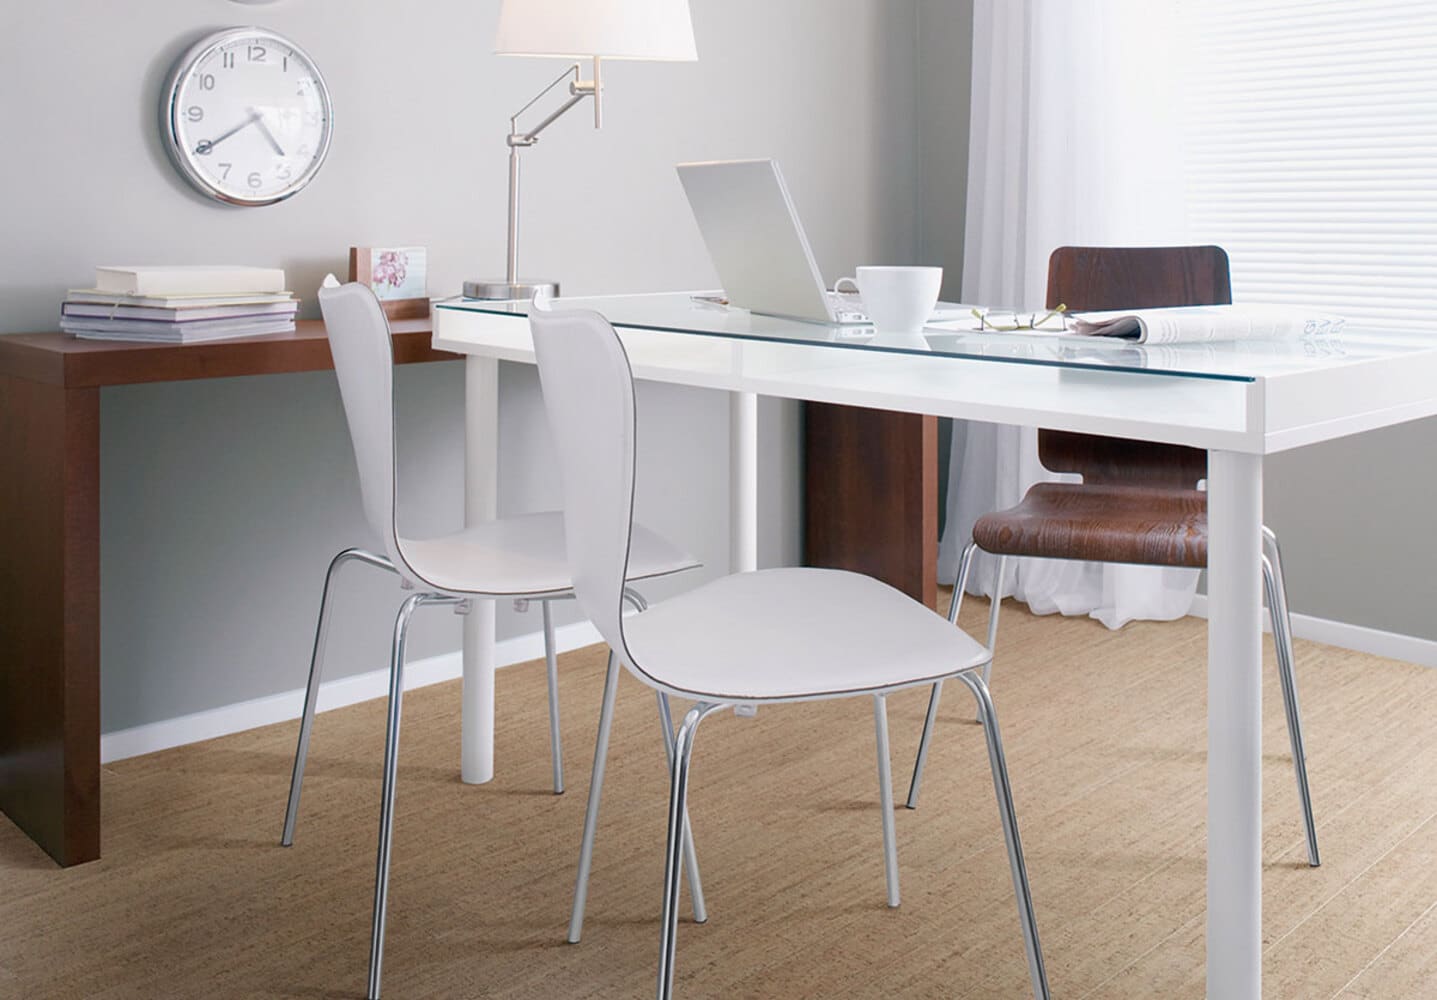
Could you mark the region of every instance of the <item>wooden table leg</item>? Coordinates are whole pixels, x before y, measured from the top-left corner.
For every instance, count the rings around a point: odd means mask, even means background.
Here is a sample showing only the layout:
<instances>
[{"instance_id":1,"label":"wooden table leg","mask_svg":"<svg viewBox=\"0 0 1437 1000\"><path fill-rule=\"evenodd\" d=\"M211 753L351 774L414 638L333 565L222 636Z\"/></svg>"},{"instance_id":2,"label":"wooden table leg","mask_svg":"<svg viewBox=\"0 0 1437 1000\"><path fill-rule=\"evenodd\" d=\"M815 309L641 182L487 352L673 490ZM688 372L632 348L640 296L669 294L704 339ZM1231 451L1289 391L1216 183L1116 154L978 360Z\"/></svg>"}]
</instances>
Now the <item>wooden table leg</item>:
<instances>
[{"instance_id":1,"label":"wooden table leg","mask_svg":"<svg viewBox=\"0 0 1437 1000\"><path fill-rule=\"evenodd\" d=\"M99 389L73 388L0 376L0 808L62 866L98 859L100 854L99 661Z\"/></svg>"},{"instance_id":2,"label":"wooden table leg","mask_svg":"<svg viewBox=\"0 0 1437 1000\"><path fill-rule=\"evenodd\" d=\"M938 460L936 417L809 402L805 407L805 564L850 570L872 575L932 607L936 599L938 532Z\"/></svg>"}]
</instances>

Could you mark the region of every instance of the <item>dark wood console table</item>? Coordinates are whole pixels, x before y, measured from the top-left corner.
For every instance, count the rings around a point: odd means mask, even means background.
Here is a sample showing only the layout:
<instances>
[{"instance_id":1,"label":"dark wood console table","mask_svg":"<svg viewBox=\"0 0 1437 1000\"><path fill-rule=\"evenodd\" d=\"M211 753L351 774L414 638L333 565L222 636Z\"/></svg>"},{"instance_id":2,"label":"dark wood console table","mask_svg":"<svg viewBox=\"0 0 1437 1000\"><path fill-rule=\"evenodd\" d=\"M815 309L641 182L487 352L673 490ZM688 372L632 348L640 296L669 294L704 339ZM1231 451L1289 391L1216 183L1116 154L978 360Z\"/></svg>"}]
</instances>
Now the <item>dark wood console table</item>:
<instances>
[{"instance_id":1,"label":"dark wood console table","mask_svg":"<svg viewBox=\"0 0 1437 1000\"><path fill-rule=\"evenodd\" d=\"M83 340L57 333L0 335L0 808L62 866L95 860L100 854L99 390L104 386L331 369L332 363L322 322L302 321L294 333L179 346ZM408 363L455 359L453 355L432 350L429 319L394 322L395 361Z\"/></svg>"},{"instance_id":2,"label":"dark wood console table","mask_svg":"<svg viewBox=\"0 0 1437 1000\"><path fill-rule=\"evenodd\" d=\"M805 403L805 562L809 565L845 569L874 576L932 608L936 602L937 585L939 465L937 417L818 403Z\"/></svg>"}]
</instances>

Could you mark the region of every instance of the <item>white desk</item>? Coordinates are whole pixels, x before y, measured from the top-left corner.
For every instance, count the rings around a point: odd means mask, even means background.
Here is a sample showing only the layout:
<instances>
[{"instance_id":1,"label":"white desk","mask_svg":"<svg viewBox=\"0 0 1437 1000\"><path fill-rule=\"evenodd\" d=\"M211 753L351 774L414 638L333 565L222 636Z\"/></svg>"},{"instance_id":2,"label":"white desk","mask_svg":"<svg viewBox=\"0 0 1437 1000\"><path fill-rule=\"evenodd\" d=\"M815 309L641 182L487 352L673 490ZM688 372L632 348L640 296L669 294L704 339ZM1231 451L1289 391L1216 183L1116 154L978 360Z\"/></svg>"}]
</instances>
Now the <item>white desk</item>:
<instances>
[{"instance_id":1,"label":"white desk","mask_svg":"<svg viewBox=\"0 0 1437 1000\"><path fill-rule=\"evenodd\" d=\"M638 378L733 392L731 504L735 527L733 570L753 568L756 531L756 395L764 395L1183 444L1208 449L1209 552L1207 994L1214 1000L1261 1000L1261 640L1260 539L1264 455L1437 414L1437 338L1355 331L1288 344L1224 344L1153 348L1036 335L953 334L889 343L836 328L784 321L696 303L685 293L560 300L556 306L598 309L618 327ZM468 517L494 516L498 361L534 363L524 304L454 301L436 305L434 347L466 355ZM492 778L493 606L470 615L465 648L464 780Z\"/></svg>"}]
</instances>

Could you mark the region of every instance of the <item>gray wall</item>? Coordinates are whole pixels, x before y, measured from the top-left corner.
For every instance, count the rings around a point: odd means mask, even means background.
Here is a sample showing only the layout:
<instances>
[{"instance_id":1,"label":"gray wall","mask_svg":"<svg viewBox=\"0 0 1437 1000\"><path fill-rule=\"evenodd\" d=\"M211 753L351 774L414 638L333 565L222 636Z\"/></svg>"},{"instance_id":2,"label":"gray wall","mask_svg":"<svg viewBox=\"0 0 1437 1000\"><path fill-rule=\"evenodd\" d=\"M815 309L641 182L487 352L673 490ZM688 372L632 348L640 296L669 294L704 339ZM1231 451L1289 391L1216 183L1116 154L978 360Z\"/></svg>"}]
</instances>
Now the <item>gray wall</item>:
<instances>
[{"instance_id":1,"label":"gray wall","mask_svg":"<svg viewBox=\"0 0 1437 1000\"><path fill-rule=\"evenodd\" d=\"M968 146L971 88L972 0L918 0L918 239L921 262L944 266L943 298L960 302L966 213ZM939 420L939 503L940 533L945 527L953 421Z\"/></svg>"},{"instance_id":2,"label":"gray wall","mask_svg":"<svg viewBox=\"0 0 1437 1000\"><path fill-rule=\"evenodd\" d=\"M7 30L0 34L0 119L7 148L0 160L0 332L52 329L65 288L87 285L95 263L187 261L281 263L313 316L313 290L327 270L343 270L348 245L418 243L430 247L431 294L454 292L464 278L498 271L503 258L506 117L563 67L549 60L507 59L490 54L498 0L432 0L400 7L353 0L296 0L253 9L223 0L60 0L7 6ZM553 128L526 162L525 271L561 277L569 293L687 288L716 283L671 167L681 160L770 155L781 160L825 274L830 279L865 261L909 262L917 255L916 0L693 0L698 64L613 64L607 71L606 127L596 134L581 111ZM352 463L332 374L320 373L108 389L102 399L102 587L103 729L119 729L300 686L324 567L333 551L365 538ZM336 129L329 160L313 185L289 202L265 209L229 210L191 193L167 161L156 135L158 88L175 57L205 31L253 21L293 35L319 62L335 95ZM720 394L647 386L641 393L640 517L694 549L717 573L727 562L727 403ZM398 375L404 524L414 534L454 529L461 521L462 375L457 364L406 368ZM506 365L501 375L501 511L519 512L558 501L533 371ZM761 561L791 563L799 555L798 422L793 406L765 403ZM345 584L330 676L382 668L393 587L356 569ZM418 628L415 656L457 648L455 621L437 612ZM535 630L536 620L504 612L501 636Z\"/></svg>"},{"instance_id":3,"label":"gray wall","mask_svg":"<svg viewBox=\"0 0 1437 1000\"><path fill-rule=\"evenodd\" d=\"M1281 540L1292 611L1437 641L1431 568L1437 561L1437 532L1434 528L1434 500L1437 496L1437 467L1431 459L1437 448L1437 420L1428 419L1278 455L1266 462L1266 519Z\"/></svg>"},{"instance_id":4,"label":"gray wall","mask_svg":"<svg viewBox=\"0 0 1437 1000\"><path fill-rule=\"evenodd\" d=\"M923 262L944 266L944 297L957 301L960 297L965 229L971 82L972 0L918 0L918 74L919 96L918 113L919 183L918 242Z\"/></svg>"}]
</instances>

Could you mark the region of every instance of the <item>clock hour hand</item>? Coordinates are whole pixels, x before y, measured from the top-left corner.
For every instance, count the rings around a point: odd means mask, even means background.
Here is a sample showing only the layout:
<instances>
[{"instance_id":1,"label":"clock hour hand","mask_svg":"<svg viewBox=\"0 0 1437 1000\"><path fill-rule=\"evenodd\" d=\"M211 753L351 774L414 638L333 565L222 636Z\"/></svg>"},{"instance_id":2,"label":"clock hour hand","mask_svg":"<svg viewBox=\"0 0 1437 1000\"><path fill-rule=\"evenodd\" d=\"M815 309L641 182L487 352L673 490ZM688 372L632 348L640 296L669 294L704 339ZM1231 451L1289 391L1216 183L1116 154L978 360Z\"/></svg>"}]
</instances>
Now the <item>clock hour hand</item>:
<instances>
[{"instance_id":1,"label":"clock hour hand","mask_svg":"<svg viewBox=\"0 0 1437 1000\"><path fill-rule=\"evenodd\" d=\"M214 139L207 142L202 141L199 145L204 146L211 150L217 145L260 119L260 112L250 108L251 113L246 119Z\"/></svg>"},{"instance_id":2,"label":"clock hour hand","mask_svg":"<svg viewBox=\"0 0 1437 1000\"><path fill-rule=\"evenodd\" d=\"M284 152L271 131L264 122L261 114L258 110L250 109L253 116L253 120L274 150L277 155L284 156Z\"/></svg>"}]
</instances>

